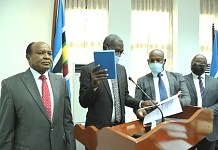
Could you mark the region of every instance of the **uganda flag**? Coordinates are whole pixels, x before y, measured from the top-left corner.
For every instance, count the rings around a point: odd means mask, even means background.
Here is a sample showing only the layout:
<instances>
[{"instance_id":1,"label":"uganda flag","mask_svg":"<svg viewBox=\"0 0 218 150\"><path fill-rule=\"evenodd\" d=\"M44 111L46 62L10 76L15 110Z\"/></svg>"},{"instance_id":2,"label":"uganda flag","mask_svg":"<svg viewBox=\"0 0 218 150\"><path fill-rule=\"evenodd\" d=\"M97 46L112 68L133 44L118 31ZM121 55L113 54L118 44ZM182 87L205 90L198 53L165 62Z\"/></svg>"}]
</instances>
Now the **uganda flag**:
<instances>
[{"instance_id":1,"label":"uganda flag","mask_svg":"<svg viewBox=\"0 0 218 150\"><path fill-rule=\"evenodd\" d=\"M66 39L65 32L64 27L65 29L64 11L62 0L56 0L54 7L54 12L53 25L53 29L52 29L54 33L53 32L52 42L53 54L52 52L53 60L53 64L50 70L51 72L55 73L59 73L63 74L63 78L64 76L67 82L69 95L70 99L71 98L70 81L70 79L68 67L68 59L66 43Z\"/></svg>"}]
</instances>

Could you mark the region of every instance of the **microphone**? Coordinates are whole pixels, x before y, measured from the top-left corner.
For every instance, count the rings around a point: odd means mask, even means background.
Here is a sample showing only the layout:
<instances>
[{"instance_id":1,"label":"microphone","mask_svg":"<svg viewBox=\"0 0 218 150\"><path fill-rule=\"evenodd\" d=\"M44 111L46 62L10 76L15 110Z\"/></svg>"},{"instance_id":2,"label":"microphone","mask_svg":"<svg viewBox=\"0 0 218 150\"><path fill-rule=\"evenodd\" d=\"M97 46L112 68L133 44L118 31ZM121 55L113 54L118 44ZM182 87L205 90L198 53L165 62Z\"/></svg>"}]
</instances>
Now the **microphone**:
<instances>
[{"instance_id":1,"label":"microphone","mask_svg":"<svg viewBox=\"0 0 218 150\"><path fill-rule=\"evenodd\" d=\"M162 118L162 122L164 122L165 121L162 110L160 109L158 105L156 105L150 97L150 95L149 97L145 91L144 93L144 91L139 85L135 83L131 77L127 78L137 86L135 87L138 87L142 92L146 97L147 95L147 97L153 104L153 106L154 104L156 108L158 108L161 114Z\"/></svg>"}]
</instances>

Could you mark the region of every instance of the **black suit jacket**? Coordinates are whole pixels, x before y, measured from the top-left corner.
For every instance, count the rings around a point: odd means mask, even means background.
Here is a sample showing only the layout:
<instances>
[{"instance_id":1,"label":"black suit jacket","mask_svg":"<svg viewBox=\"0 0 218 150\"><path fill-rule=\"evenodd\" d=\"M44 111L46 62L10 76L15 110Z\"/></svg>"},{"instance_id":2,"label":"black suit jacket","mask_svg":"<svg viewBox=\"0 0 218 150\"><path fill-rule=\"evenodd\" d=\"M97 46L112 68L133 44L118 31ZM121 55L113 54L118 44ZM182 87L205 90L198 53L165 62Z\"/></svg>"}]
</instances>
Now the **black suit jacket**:
<instances>
[{"instance_id":1,"label":"black suit jacket","mask_svg":"<svg viewBox=\"0 0 218 150\"><path fill-rule=\"evenodd\" d=\"M214 141L218 140L218 79L216 78L210 77L212 76L205 75L205 87L204 96L202 100L202 107L206 107L214 110L214 114L213 129L212 133L207 136L206 138L210 141ZM197 106L197 94L195 86L193 79L192 73L184 76L185 80L186 83L190 94L191 100L191 105L196 106Z\"/></svg>"},{"instance_id":2,"label":"black suit jacket","mask_svg":"<svg viewBox=\"0 0 218 150\"><path fill-rule=\"evenodd\" d=\"M29 68L27 71L8 78L2 81L2 86L0 104L0 150L52 150L76 150L75 144L74 133L74 125L72 121L72 118L69 98L67 90L66 80L62 77L53 73L49 73L49 77L53 93L54 99L54 107L53 112L52 123L49 119L37 86L34 78Z\"/></svg>"},{"instance_id":3,"label":"black suit jacket","mask_svg":"<svg viewBox=\"0 0 218 150\"><path fill-rule=\"evenodd\" d=\"M95 92L93 89L91 83L91 71L94 66L94 63L90 63L82 68L81 71L80 82L80 86L79 101L81 106L85 108L89 108L86 116L86 122L85 126L87 127L88 126L93 125L99 129L100 129L106 126L110 126L111 125L111 121L113 105L112 96L109 85L107 79L101 80L101 82L97 90ZM128 106L134 108L138 108L139 106L140 101L141 100L132 98L129 94L128 87L127 77L125 68L118 64L116 65L119 93L121 105L121 123L125 123L125 106Z\"/></svg>"}]
</instances>

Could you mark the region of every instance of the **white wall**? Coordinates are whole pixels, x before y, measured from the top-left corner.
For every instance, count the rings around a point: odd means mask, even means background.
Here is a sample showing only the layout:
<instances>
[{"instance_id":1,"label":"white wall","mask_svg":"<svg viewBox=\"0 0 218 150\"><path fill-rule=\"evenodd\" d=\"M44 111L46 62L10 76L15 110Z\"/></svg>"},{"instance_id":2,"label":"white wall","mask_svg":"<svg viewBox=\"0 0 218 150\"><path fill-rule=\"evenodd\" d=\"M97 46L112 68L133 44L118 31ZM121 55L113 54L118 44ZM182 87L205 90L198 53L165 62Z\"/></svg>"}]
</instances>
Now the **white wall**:
<instances>
[{"instance_id":1,"label":"white wall","mask_svg":"<svg viewBox=\"0 0 218 150\"><path fill-rule=\"evenodd\" d=\"M130 63L130 59L131 39L131 0L110 0L109 5L109 16L108 33L111 34L116 34L121 37L124 43L124 55L121 57L120 62L123 65L127 66L126 69L128 74L130 71L130 67L129 69Z\"/></svg>"},{"instance_id":2,"label":"white wall","mask_svg":"<svg viewBox=\"0 0 218 150\"><path fill-rule=\"evenodd\" d=\"M3 79L18 73L24 71L28 68L28 64L25 55L27 45L31 42L36 41L44 41L50 45L51 39L51 35L53 11L53 0L0 0L0 58L1 56L0 67L1 72L0 75L0 83Z\"/></svg>"},{"instance_id":3,"label":"white wall","mask_svg":"<svg viewBox=\"0 0 218 150\"><path fill-rule=\"evenodd\" d=\"M199 53L199 23L200 5L200 1L198 0L174 0L173 13L173 48L175 52L174 55L174 71L179 72L185 75L191 72L190 65L191 65L191 61L194 56Z\"/></svg>"}]
</instances>

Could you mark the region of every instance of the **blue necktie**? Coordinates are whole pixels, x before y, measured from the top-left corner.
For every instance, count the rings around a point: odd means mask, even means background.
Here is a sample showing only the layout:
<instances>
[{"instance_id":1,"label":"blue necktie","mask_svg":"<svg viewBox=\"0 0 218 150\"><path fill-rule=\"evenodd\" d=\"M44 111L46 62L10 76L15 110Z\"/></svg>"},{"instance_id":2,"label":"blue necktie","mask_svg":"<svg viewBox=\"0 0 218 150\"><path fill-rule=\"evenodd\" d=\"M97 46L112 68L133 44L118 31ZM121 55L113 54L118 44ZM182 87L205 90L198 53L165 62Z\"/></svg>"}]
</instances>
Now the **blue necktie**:
<instances>
[{"instance_id":1,"label":"blue necktie","mask_svg":"<svg viewBox=\"0 0 218 150\"><path fill-rule=\"evenodd\" d=\"M159 77L158 85L159 87L160 99L161 101L167 99L168 98L166 88L162 79L161 78L162 74L160 72L157 76Z\"/></svg>"},{"instance_id":2,"label":"blue necktie","mask_svg":"<svg viewBox=\"0 0 218 150\"><path fill-rule=\"evenodd\" d=\"M202 80L201 78L203 78L199 76L198 79L199 79L199 83L200 91L202 99L203 99L204 93L204 89L205 91Z\"/></svg>"}]
</instances>

